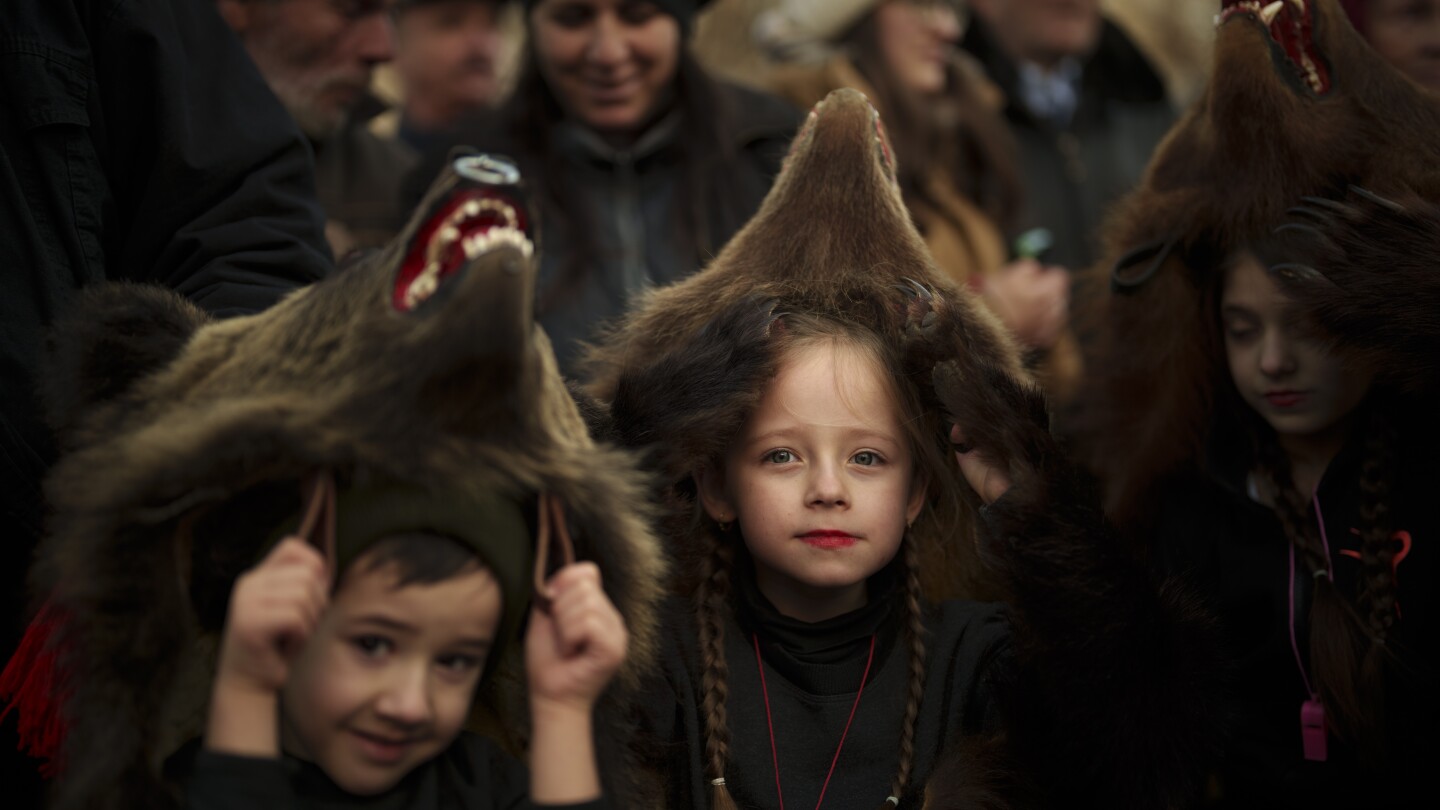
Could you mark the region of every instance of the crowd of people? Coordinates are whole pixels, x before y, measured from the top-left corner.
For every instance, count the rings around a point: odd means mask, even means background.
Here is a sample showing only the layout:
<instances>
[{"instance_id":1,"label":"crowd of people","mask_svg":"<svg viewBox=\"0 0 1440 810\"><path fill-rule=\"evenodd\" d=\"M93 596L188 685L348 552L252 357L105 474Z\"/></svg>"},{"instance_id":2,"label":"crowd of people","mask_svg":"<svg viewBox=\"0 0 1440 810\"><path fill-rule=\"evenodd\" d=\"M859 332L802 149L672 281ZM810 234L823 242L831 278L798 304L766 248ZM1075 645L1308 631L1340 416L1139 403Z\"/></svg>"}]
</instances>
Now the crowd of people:
<instances>
[{"instance_id":1,"label":"crowd of people","mask_svg":"<svg viewBox=\"0 0 1440 810\"><path fill-rule=\"evenodd\" d=\"M0 311L0 504L7 525L0 616L0 774L21 806L748 808L889 808L1430 806L1436 723L1430 495L1440 435L1428 413L1440 370L1440 0L1220 0L1206 89L1182 110L1144 47L1091 0L14 0L0 7L0 249L8 268ZM696 26L742 5L764 73L744 84L698 54Z\"/></svg>"}]
</instances>

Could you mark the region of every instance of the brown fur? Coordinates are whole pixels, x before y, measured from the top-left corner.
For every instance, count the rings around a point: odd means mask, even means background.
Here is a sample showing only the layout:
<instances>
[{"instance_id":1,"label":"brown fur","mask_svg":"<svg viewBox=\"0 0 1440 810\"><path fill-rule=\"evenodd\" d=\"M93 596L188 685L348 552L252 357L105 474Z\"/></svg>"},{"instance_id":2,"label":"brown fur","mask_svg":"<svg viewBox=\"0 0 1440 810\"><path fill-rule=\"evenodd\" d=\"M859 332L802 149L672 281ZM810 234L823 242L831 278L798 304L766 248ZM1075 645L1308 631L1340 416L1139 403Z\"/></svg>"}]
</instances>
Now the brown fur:
<instances>
[{"instance_id":1,"label":"brown fur","mask_svg":"<svg viewBox=\"0 0 1440 810\"><path fill-rule=\"evenodd\" d=\"M1204 304L1226 255L1275 228L1303 195L1326 193L1353 183L1390 196L1406 190L1429 200L1440 199L1440 101L1387 65L1350 26L1335 0L1316 0L1314 39L1333 77L1331 92L1320 98L1303 88L1257 21L1242 16L1228 20L1217 32L1214 75L1205 93L1161 144L1141 184L1113 213L1106 231L1107 258L1088 275L1092 305L1078 316L1080 333L1088 339L1086 366L1090 374L1075 430L1093 444L1092 460L1107 484L1107 507L1127 524L1142 517L1148 485L1191 460L1200 458L1218 381L1217 357L1222 356L1211 312ZM1176 250L1148 283L1129 293L1109 293L1111 268L1132 249L1171 242Z\"/></svg>"},{"instance_id":2,"label":"brown fur","mask_svg":"<svg viewBox=\"0 0 1440 810\"><path fill-rule=\"evenodd\" d=\"M1021 379L1028 379L1014 345L992 315L970 296L959 291L933 263L901 200L892 169L881 156L877 114L860 93L842 88L825 99L795 141L781 174L759 211L704 271L680 283L649 292L589 356L590 393L611 406L617 426L633 446L655 446L662 482L673 493L704 460L715 458L741 424L773 369L763 342L770 315L792 311L867 324L892 343L900 343L916 285L941 292L967 329L953 352L982 359ZM964 582L962 554L951 560L925 560L927 594L934 598L971 593L979 585ZM696 339L705 330L730 330L747 338L738 342ZM691 385L681 390L665 384L683 368ZM713 356L717 353L750 352L743 357Z\"/></svg>"},{"instance_id":3,"label":"brown fur","mask_svg":"<svg viewBox=\"0 0 1440 810\"><path fill-rule=\"evenodd\" d=\"M1198 764L1215 738L1209 684L1215 660L1206 622L1179 591L1158 591L1109 538L1087 478L1070 463L1048 430L1048 408L995 319L936 271L902 204L872 110L859 93L839 89L829 96L795 141L781 175L759 213L706 270L686 281L651 293L592 355L592 393L610 408L610 425L622 445L646 448L659 479L677 556L684 561L680 589L695 600L701 655L706 778L723 775L729 744L725 718L726 676L722 639L734 540L698 514L691 473L720 458L775 373L778 349L808 321L829 323L840 337L873 332L902 390L900 411L933 437L949 466L929 482L931 503L907 534L907 598L937 600L979 589L1015 598L1017 670L1025 674L1002 698L1012 735L967 741L975 764L929 796L935 807L1024 806L1032 795L1079 796L1123 807L1178 806L1196 790ZM980 571L972 525L980 504L958 473L944 437L952 420L964 425L975 448L1009 469L1015 488L985 512L993 558L985 581L966 580ZM912 622L912 688L922 680L924 649ZM947 499L967 501L954 527L935 516ZM892 791L914 796L903 757ZM714 805L724 808L729 795L720 787Z\"/></svg>"},{"instance_id":4,"label":"brown fur","mask_svg":"<svg viewBox=\"0 0 1440 810\"><path fill-rule=\"evenodd\" d=\"M631 648L627 664L601 711L602 727L623 734L621 705L655 655L657 602L665 568L644 507L648 482L629 453L593 443L555 368L547 339L532 321L535 264L514 247L502 246L476 258L416 312L400 313L389 305L395 275L418 230L458 183L449 171L438 180L414 220L391 246L257 315L214 323L167 292L119 285L88 291L58 338L49 395L68 450L46 485L55 516L32 582L71 617L63 629L67 738L56 805L63 808L162 807L170 801L156 769L175 744L200 732L210 650L234 576L254 562L277 521L299 508L299 481L316 467L332 468L342 482L377 474L457 491L497 489L523 499L545 491L561 496L575 530L578 556L599 562L607 589L630 626ZM524 737L526 701L508 693L503 677L489 696L491 721ZM603 753L611 788L626 793L614 745ZM517 652L505 666L514 676Z\"/></svg>"}]
</instances>

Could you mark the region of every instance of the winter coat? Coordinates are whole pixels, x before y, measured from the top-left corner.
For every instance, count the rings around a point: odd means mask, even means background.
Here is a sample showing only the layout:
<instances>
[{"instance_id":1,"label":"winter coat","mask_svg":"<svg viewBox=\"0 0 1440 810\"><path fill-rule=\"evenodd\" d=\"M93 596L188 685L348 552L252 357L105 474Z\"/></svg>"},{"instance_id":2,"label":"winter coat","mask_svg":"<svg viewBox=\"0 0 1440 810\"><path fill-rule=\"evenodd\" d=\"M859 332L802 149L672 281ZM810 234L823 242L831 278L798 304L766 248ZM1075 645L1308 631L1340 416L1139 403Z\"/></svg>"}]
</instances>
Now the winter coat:
<instances>
[{"instance_id":1,"label":"winter coat","mask_svg":"<svg viewBox=\"0 0 1440 810\"><path fill-rule=\"evenodd\" d=\"M1186 577L1219 616L1235 669L1231 680L1234 726L1219 767L1217 807L1398 807L1428 789L1428 768L1440 755L1432 732L1440 718L1440 700L1435 699L1436 600L1432 585L1440 574L1434 540L1440 530L1440 520L1431 506L1440 478L1434 470L1435 437L1404 430L1404 442L1388 499L1394 536L1407 538L1394 572L1399 588L1397 619L1384 642L1397 661L1387 680L1384 700L1388 763L1382 773L1366 773L1357 762L1357 751L1331 733L1326 762L1309 762L1303 758L1299 708L1308 696L1296 660L1297 650L1313 681L1308 624L1314 579L1301 558L1296 562L1293 607L1287 554L1291 544L1273 510L1254 499L1244 463L1217 462L1209 472L1176 479L1163 492L1154 552L1158 569ZM1329 464L1317 492L1337 588L1353 601L1360 577L1359 540L1363 446L1353 441Z\"/></svg>"},{"instance_id":2,"label":"winter coat","mask_svg":"<svg viewBox=\"0 0 1440 810\"><path fill-rule=\"evenodd\" d=\"M556 805L537 805L529 802L529 774L524 765L486 738L467 731L460 734L445 751L410 772L401 782L381 795L358 797L336 786L317 765L293 758L273 759L230 755L201 750L197 740L166 763L170 780L185 786L186 810L302 810L306 808L365 808L369 810L449 810L462 807L468 810L538 810ZM604 799L562 806L568 810L606 810L612 804Z\"/></svg>"},{"instance_id":3,"label":"winter coat","mask_svg":"<svg viewBox=\"0 0 1440 810\"><path fill-rule=\"evenodd\" d=\"M1050 231L1054 242L1043 260L1075 270L1085 269L1098 258L1100 229L1108 208L1137 184L1157 144L1177 118L1163 84L1144 55L1121 29L1106 20L1095 52L1083 60L1078 103L1069 125L1060 129L1031 113L1021 100L1019 70L983 22L976 20L969 28L961 45L981 62L1008 99L1003 110L1019 147L1025 194L1023 208L1013 230L1016 235L1039 227Z\"/></svg>"}]
</instances>

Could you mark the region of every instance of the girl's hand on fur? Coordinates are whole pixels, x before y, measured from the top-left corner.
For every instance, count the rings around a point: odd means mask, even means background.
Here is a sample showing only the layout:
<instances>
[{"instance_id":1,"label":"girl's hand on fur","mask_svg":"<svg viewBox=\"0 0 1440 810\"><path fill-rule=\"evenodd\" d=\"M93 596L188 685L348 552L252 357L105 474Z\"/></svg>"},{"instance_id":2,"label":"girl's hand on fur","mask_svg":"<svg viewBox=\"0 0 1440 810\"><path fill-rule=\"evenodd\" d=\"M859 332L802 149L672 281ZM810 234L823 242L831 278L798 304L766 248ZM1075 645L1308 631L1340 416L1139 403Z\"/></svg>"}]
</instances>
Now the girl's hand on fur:
<instances>
[{"instance_id":1,"label":"girl's hand on fur","mask_svg":"<svg viewBox=\"0 0 1440 810\"><path fill-rule=\"evenodd\" d=\"M995 276L986 278L981 290L981 298L1021 343L1030 348L1045 349L1054 345L1068 323L1070 276L1063 268L1043 265L1033 259L1022 259L1005 266Z\"/></svg>"},{"instance_id":2,"label":"girl's hand on fur","mask_svg":"<svg viewBox=\"0 0 1440 810\"><path fill-rule=\"evenodd\" d=\"M307 542L297 537L288 537L274 547L258 565L239 577L231 594L216 679L217 688L236 689L257 693L276 693L285 685L292 659L315 629L329 601L329 577L327 564L320 552Z\"/></svg>"},{"instance_id":3,"label":"girl's hand on fur","mask_svg":"<svg viewBox=\"0 0 1440 810\"><path fill-rule=\"evenodd\" d=\"M996 465L980 451L969 446L964 433L959 425L953 425L949 437L956 450L955 455L961 471L967 482L987 506L1006 494L1011 485L1010 476L1003 466Z\"/></svg>"},{"instance_id":4,"label":"girl's hand on fur","mask_svg":"<svg viewBox=\"0 0 1440 810\"><path fill-rule=\"evenodd\" d=\"M537 606L532 609L525 642L526 665L532 704L589 712L624 660L627 652L628 633L623 619L602 589L600 571L594 563L583 562L563 567L549 581L551 596L548 612Z\"/></svg>"}]
</instances>

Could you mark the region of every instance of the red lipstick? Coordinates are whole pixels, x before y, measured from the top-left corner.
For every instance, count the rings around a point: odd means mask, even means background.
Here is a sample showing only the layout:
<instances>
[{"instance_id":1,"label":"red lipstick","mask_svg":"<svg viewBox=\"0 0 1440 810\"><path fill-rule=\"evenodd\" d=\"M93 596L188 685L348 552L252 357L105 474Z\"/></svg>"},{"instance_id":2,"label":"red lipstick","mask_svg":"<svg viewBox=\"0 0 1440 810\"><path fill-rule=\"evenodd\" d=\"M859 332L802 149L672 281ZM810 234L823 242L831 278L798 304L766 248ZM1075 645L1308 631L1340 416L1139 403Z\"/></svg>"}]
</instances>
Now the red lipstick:
<instances>
[{"instance_id":1,"label":"red lipstick","mask_svg":"<svg viewBox=\"0 0 1440 810\"><path fill-rule=\"evenodd\" d=\"M836 530L816 530L799 535L800 539L812 547L823 549L837 549L850 547L856 543L858 538L848 533Z\"/></svg>"},{"instance_id":2,"label":"red lipstick","mask_svg":"<svg viewBox=\"0 0 1440 810\"><path fill-rule=\"evenodd\" d=\"M1265 398L1273 407L1280 408L1290 408L1294 407L1302 402L1306 396L1306 392L1286 390L1273 391L1266 392Z\"/></svg>"}]
</instances>

